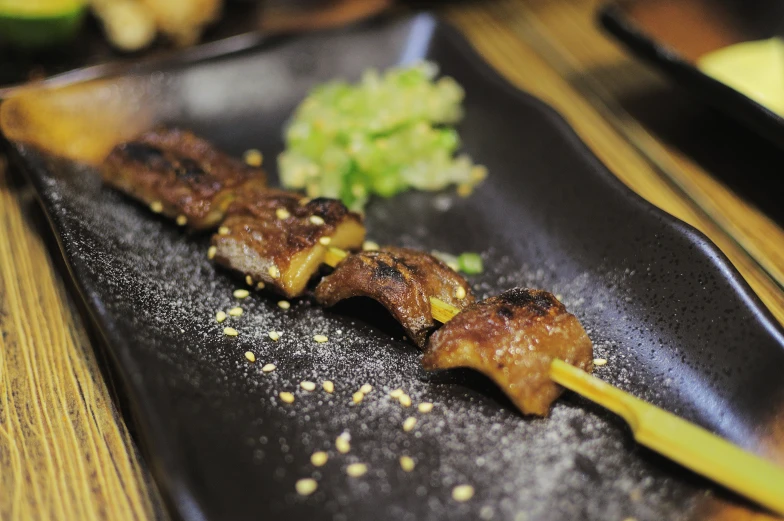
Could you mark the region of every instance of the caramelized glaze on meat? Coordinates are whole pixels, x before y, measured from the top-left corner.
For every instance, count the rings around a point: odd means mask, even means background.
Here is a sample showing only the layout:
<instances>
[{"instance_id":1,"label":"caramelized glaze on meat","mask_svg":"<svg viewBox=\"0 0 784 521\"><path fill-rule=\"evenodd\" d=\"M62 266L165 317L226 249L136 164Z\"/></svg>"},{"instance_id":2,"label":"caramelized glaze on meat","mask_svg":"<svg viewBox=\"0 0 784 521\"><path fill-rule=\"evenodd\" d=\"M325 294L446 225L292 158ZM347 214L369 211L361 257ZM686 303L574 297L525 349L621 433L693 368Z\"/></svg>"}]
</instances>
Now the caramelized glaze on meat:
<instances>
[{"instance_id":1,"label":"caramelized glaze on meat","mask_svg":"<svg viewBox=\"0 0 784 521\"><path fill-rule=\"evenodd\" d=\"M104 161L103 178L107 183L148 204L154 209L172 218L184 216L189 227L196 229L204 229L216 226L223 219L225 210L238 194L246 191L263 189L265 185L265 175L261 169L252 167L219 151L211 144L188 131L178 129L158 128L143 134L136 139L116 146Z\"/></svg>"},{"instance_id":2,"label":"caramelized glaze on meat","mask_svg":"<svg viewBox=\"0 0 784 521\"><path fill-rule=\"evenodd\" d=\"M289 297L300 295L305 289L309 279L320 267L329 246L347 250L359 248L364 240L365 232L360 215L349 211L341 202L331 199L319 198L311 200L304 199L299 194L276 190L269 190L255 193L249 192L230 205L227 216L218 233L213 236L212 245L216 247L215 260L220 264L248 275L255 281L262 281Z\"/></svg>"},{"instance_id":3,"label":"caramelized glaze on meat","mask_svg":"<svg viewBox=\"0 0 784 521\"><path fill-rule=\"evenodd\" d=\"M366 251L351 255L338 265L334 272L323 279L316 288L315 297L319 304L330 306L350 297L361 296L372 298L382 304L401 323L409 337L420 347L424 346L429 332L436 326L431 314L429 297L435 297L462 310L475 300L468 283L458 274L436 258L426 253L402 248L386 247L378 251Z\"/></svg>"},{"instance_id":4,"label":"caramelized glaze on meat","mask_svg":"<svg viewBox=\"0 0 784 521\"><path fill-rule=\"evenodd\" d=\"M551 294L545 291L516 288L477 303L460 313L433 334L427 347L422 362L426 370L466 367L480 371L495 381L524 414L548 415L551 404L563 390L549 378L549 366L554 357L590 372L592 368L593 345L578 320Z\"/></svg>"}]
</instances>

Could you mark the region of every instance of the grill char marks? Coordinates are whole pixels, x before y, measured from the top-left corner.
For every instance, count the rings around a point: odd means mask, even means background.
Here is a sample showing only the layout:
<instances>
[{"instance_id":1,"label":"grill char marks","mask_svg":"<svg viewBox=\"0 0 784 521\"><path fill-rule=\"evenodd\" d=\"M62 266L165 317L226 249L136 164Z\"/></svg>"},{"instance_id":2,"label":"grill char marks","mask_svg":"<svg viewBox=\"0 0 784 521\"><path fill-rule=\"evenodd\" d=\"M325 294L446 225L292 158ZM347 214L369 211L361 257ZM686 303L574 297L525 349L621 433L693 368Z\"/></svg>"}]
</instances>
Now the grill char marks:
<instances>
[{"instance_id":1,"label":"grill char marks","mask_svg":"<svg viewBox=\"0 0 784 521\"><path fill-rule=\"evenodd\" d=\"M437 326L431 314L429 297L435 297L461 310L475 301L469 285L463 278L440 261L429 254L404 248L385 247L378 251L367 251L350 255L329 275L320 282L315 291L316 301L325 306L332 306L345 299L358 296L373 298L384 306L401 324L410 338L421 348L425 345L428 334ZM465 290L465 297L459 300L456 296L458 286Z\"/></svg>"},{"instance_id":2,"label":"grill char marks","mask_svg":"<svg viewBox=\"0 0 784 521\"><path fill-rule=\"evenodd\" d=\"M360 215L349 211L340 201L329 199L318 199L307 201L298 194L277 190L268 190L244 195L229 206L226 219L222 224L228 233L213 235L212 244L216 249L215 260L220 264L240 272L257 282L261 281L289 297L300 295L306 287L308 280L318 271L329 246L347 250L358 249L364 240L365 231ZM324 238L329 238L328 246L319 242Z\"/></svg>"},{"instance_id":3,"label":"grill char marks","mask_svg":"<svg viewBox=\"0 0 784 521\"><path fill-rule=\"evenodd\" d=\"M592 371L593 345L578 320L551 294L545 291L516 288L473 305L459 314L433 334L427 347L422 362L426 370L466 367L480 371L495 381L524 414L548 415L552 403L563 390L549 378L549 367L552 360L558 358L588 372Z\"/></svg>"},{"instance_id":4,"label":"grill char marks","mask_svg":"<svg viewBox=\"0 0 784 521\"><path fill-rule=\"evenodd\" d=\"M184 216L189 227L196 229L207 229L216 226L223 219L226 208L241 192L264 190L266 177L261 169L252 167L221 152L206 141L185 130L164 128L157 128L143 134L134 140L116 146L104 162L103 177L107 183L154 207L159 205L163 214L171 218Z\"/></svg>"}]
</instances>

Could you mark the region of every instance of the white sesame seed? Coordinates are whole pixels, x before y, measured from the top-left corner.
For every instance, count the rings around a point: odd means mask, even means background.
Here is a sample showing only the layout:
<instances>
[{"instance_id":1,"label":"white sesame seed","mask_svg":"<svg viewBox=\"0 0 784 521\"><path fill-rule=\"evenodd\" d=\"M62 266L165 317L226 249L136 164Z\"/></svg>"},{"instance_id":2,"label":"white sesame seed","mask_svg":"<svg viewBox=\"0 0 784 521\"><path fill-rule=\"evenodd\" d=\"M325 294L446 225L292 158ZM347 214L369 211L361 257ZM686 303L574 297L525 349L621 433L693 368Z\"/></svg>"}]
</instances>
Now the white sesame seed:
<instances>
[{"instance_id":1,"label":"white sesame seed","mask_svg":"<svg viewBox=\"0 0 784 521\"><path fill-rule=\"evenodd\" d=\"M474 488L470 485L458 485L453 488L452 492L452 496L454 500L460 502L464 502L469 500L473 497L474 493Z\"/></svg>"},{"instance_id":2,"label":"white sesame seed","mask_svg":"<svg viewBox=\"0 0 784 521\"><path fill-rule=\"evenodd\" d=\"M276 368L275 364L269 363L262 367L262 370L264 373L268 373L274 371Z\"/></svg>"},{"instance_id":3,"label":"white sesame seed","mask_svg":"<svg viewBox=\"0 0 784 521\"><path fill-rule=\"evenodd\" d=\"M404 407L410 407L412 403L411 398L406 394L402 394L399 398L399 400L400 404Z\"/></svg>"},{"instance_id":4,"label":"white sesame seed","mask_svg":"<svg viewBox=\"0 0 784 521\"><path fill-rule=\"evenodd\" d=\"M263 160L263 155L259 150L255 149L250 149L245 152L243 156L245 163L250 166L257 167L261 167Z\"/></svg>"},{"instance_id":5,"label":"white sesame seed","mask_svg":"<svg viewBox=\"0 0 784 521\"><path fill-rule=\"evenodd\" d=\"M466 293L466 289L459 285L455 291L455 297L459 300L461 300L465 298L467 294Z\"/></svg>"},{"instance_id":6,"label":"white sesame seed","mask_svg":"<svg viewBox=\"0 0 784 521\"><path fill-rule=\"evenodd\" d=\"M330 394L334 392L334 383L328 380L323 382L323 388L326 392Z\"/></svg>"},{"instance_id":7,"label":"white sesame seed","mask_svg":"<svg viewBox=\"0 0 784 521\"><path fill-rule=\"evenodd\" d=\"M225 312L223 311L218 311L216 314L216 321L219 323L221 323L226 320L227 316Z\"/></svg>"},{"instance_id":8,"label":"white sesame seed","mask_svg":"<svg viewBox=\"0 0 784 521\"><path fill-rule=\"evenodd\" d=\"M312 454L310 459L312 464L317 467L323 466L328 460L328 454L323 451L317 451Z\"/></svg>"},{"instance_id":9,"label":"white sesame seed","mask_svg":"<svg viewBox=\"0 0 784 521\"><path fill-rule=\"evenodd\" d=\"M150 205L150 210L154 212L155 213L161 213L163 210L163 206L161 202L159 201L153 201Z\"/></svg>"},{"instance_id":10,"label":"white sesame seed","mask_svg":"<svg viewBox=\"0 0 784 521\"><path fill-rule=\"evenodd\" d=\"M217 252L217 247L213 245L208 248L207 257L211 260L216 256Z\"/></svg>"},{"instance_id":11,"label":"white sesame seed","mask_svg":"<svg viewBox=\"0 0 784 521\"><path fill-rule=\"evenodd\" d=\"M252 286L254 282L251 276L246 274L245 281L247 285Z\"/></svg>"},{"instance_id":12,"label":"white sesame seed","mask_svg":"<svg viewBox=\"0 0 784 521\"><path fill-rule=\"evenodd\" d=\"M373 389L371 385L367 384L363 384L360 388L359 391L365 394L369 394Z\"/></svg>"},{"instance_id":13,"label":"white sesame seed","mask_svg":"<svg viewBox=\"0 0 784 521\"><path fill-rule=\"evenodd\" d=\"M319 343L324 343L328 341L328 337L324 335L318 334L316 335L314 335L313 340Z\"/></svg>"},{"instance_id":14,"label":"white sesame seed","mask_svg":"<svg viewBox=\"0 0 784 521\"><path fill-rule=\"evenodd\" d=\"M276 217L280 220L284 220L290 217L290 214L288 210L284 208L279 208L277 209L276 210Z\"/></svg>"},{"instance_id":15,"label":"white sesame seed","mask_svg":"<svg viewBox=\"0 0 784 521\"><path fill-rule=\"evenodd\" d=\"M224 335L232 337L234 337L238 335L238 331L235 329L231 327L225 327L223 330Z\"/></svg>"},{"instance_id":16,"label":"white sesame seed","mask_svg":"<svg viewBox=\"0 0 784 521\"><path fill-rule=\"evenodd\" d=\"M186 216L184 215L178 215L176 219L176 223L180 226L184 226L186 225L188 221Z\"/></svg>"},{"instance_id":17,"label":"white sesame seed","mask_svg":"<svg viewBox=\"0 0 784 521\"><path fill-rule=\"evenodd\" d=\"M263 281L259 281L256 285L256 288L260 290L265 288L265 284Z\"/></svg>"},{"instance_id":18,"label":"white sesame seed","mask_svg":"<svg viewBox=\"0 0 784 521\"><path fill-rule=\"evenodd\" d=\"M309 217L309 221L313 224L318 226L326 224L323 218L319 216L315 215L313 215Z\"/></svg>"},{"instance_id":19,"label":"white sesame seed","mask_svg":"<svg viewBox=\"0 0 784 521\"><path fill-rule=\"evenodd\" d=\"M314 382L308 381L302 381L300 384L301 388L307 391L313 391L316 389L316 385Z\"/></svg>"},{"instance_id":20,"label":"white sesame seed","mask_svg":"<svg viewBox=\"0 0 784 521\"><path fill-rule=\"evenodd\" d=\"M318 242L322 245L326 246L330 244L331 242L331 237L326 236L319 238Z\"/></svg>"},{"instance_id":21,"label":"white sesame seed","mask_svg":"<svg viewBox=\"0 0 784 521\"><path fill-rule=\"evenodd\" d=\"M277 304L279 308L286 310L290 308L290 302L285 300L282 300L277 302Z\"/></svg>"},{"instance_id":22,"label":"white sesame seed","mask_svg":"<svg viewBox=\"0 0 784 521\"><path fill-rule=\"evenodd\" d=\"M405 432L409 432L413 430L418 420L414 417L408 417L403 423L402 427Z\"/></svg>"},{"instance_id":23,"label":"white sesame seed","mask_svg":"<svg viewBox=\"0 0 784 521\"><path fill-rule=\"evenodd\" d=\"M225 226L222 226L218 228L218 234L221 235L227 235L230 233L230 229L229 228Z\"/></svg>"},{"instance_id":24,"label":"white sesame seed","mask_svg":"<svg viewBox=\"0 0 784 521\"><path fill-rule=\"evenodd\" d=\"M350 444L349 439L345 436L344 436L345 433L337 437L335 444L336 449L342 454L347 454L350 450Z\"/></svg>"},{"instance_id":25,"label":"white sesame seed","mask_svg":"<svg viewBox=\"0 0 784 521\"><path fill-rule=\"evenodd\" d=\"M428 402L423 402L418 405L418 411L421 413L428 413L432 411L433 407L434 407L432 403Z\"/></svg>"},{"instance_id":26,"label":"white sesame seed","mask_svg":"<svg viewBox=\"0 0 784 521\"><path fill-rule=\"evenodd\" d=\"M248 297L249 295L249 291L245 289L238 289L233 292L233 294L234 298L243 299Z\"/></svg>"},{"instance_id":27,"label":"white sesame seed","mask_svg":"<svg viewBox=\"0 0 784 521\"><path fill-rule=\"evenodd\" d=\"M353 403L357 404L361 403L365 396L363 392L358 391L358 392L353 393L352 398Z\"/></svg>"},{"instance_id":28,"label":"white sesame seed","mask_svg":"<svg viewBox=\"0 0 784 521\"><path fill-rule=\"evenodd\" d=\"M245 353L245 357L249 362L253 363L256 361L256 357L254 353L249 351L248 351L246 352Z\"/></svg>"},{"instance_id":29,"label":"white sesame seed","mask_svg":"<svg viewBox=\"0 0 784 521\"><path fill-rule=\"evenodd\" d=\"M401 456L399 461L402 469L407 472L414 470L415 466L415 461L411 457L407 456Z\"/></svg>"},{"instance_id":30,"label":"white sesame seed","mask_svg":"<svg viewBox=\"0 0 784 521\"><path fill-rule=\"evenodd\" d=\"M280 276L280 272L276 266L270 266L268 270L269 275L274 279L278 279Z\"/></svg>"},{"instance_id":31,"label":"white sesame seed","mask_svg":"<svg viewBox=\"0 0 784 521\"><path fill-rule=\"evenodd\" d=\"M230 309L228 313L230 316L237 317L241 316L243 313L243 309L240 307L235 307L231 309Z\"/></svg>"},{"instance_id":32,"label":"white sesame seed","mask_svg":"<svg viewBox=\"0 0 784 521\"><path fill-rule=\"evenodd\" d=\"M403 390L399 388L397 388L389 393L389 396L394 399L399 399L402 394L403 394Z\"/></svg>"},{"instance_id":33,"label":"white sesame seed","mask_svg":"<svg viewBox=\"0 0 784 521\"><path fill-rule=\"evenodd\" d=\"M271 340L276 341L278 341L281 335L281 333L273 330L268 332L268 336Z\"/></svg>"},{"instance_id":34,"label":"white sesame seed","mask_svg":"<svg viewBox=\"0 0 784 521\"><path fill-rule=\"evenodd\" d=\"M607 364L607 360L602 358L596 358L593 360L593 364L596 366L603 366Z\"/></svg>"},{"instance_id":35,"label":"white sesame seed","mask_svg":"<svg viewBox=\"0 0 784 521\"><path fill-rule=\"evenodd\" d=\"M279 396L282 401L289 404L294 402L295 401L295 397L292 393L283 391L285 392L279 392Z\"/></svg>"},{"instance_id":36,"label":"white sesame seed","mask_svg":"<svg viewBox=\"0 0 784 521\"><path fill-rule=\"evenodd\" d=\"M304 478L297 481L295 485L295 488L298 494L303 496L307 496L315 492L318 487L318 483L314 479L310 478Z\"/></svg>"},{"instance_id":37,"label":"white sesame seed","mask_svg":"<svg viewBox=\"0 0 784 521\"><path fill-rule=\"evenodd\" d=\"M355 477L360 477L367 473L367 465L363 463L354 463L346 466L346 472L348 476Z\"/></svg>"},{"instance_id":38,"label":"white sesame seed","mask_svg":"<svg viewBox=\"0 0 784 521\"><path fill-rule=\"evenodd\" d=\"M362 247L363 251L372 251L379 250L380 247L376 242L372 241L364 241Z\"/></svg>"}]
</instances>

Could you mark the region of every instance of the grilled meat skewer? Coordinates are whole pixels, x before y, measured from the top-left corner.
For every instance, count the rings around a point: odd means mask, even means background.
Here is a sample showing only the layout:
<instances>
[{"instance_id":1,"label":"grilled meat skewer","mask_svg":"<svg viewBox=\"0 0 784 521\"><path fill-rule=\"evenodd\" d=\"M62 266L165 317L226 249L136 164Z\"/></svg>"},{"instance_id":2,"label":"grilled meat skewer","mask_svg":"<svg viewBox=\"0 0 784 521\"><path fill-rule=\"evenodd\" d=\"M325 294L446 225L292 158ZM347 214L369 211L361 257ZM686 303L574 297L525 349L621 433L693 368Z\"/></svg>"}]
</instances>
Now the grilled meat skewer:
<instances>
[{"instance_id":1,"label":"grilled meat skewer","mask_svg":"<svg viewBox=\"0 0 784 521\"><path fill-rule=\"evenodd\" d=\"M345 299L357 296L369 297L379 302L401 323L409 337L421 348L425 345L428 334L437 326L431 312L430 297L435 297L461 310L475 301L467 281L441 261L426 253L404 248L386 247L376 251L367 251L351 254L337 266L334 272L321 280L315 291L316 300L320 304L329 307Z\"/></svg>"}]
</instances>

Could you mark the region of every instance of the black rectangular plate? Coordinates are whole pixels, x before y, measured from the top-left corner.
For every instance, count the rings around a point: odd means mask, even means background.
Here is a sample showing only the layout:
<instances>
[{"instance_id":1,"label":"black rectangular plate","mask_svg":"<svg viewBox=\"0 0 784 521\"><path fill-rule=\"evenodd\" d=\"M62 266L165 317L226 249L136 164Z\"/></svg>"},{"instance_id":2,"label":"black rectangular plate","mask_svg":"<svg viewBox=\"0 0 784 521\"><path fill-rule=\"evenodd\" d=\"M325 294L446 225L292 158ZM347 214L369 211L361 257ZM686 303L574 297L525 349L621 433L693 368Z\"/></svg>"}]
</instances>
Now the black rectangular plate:
<instances>
[{"instance_id":1,"label":"black rectangular plate","mask_svg":"<svg viewBox=\"0 0 784 521\"><path fill-rule=\"evenodd\" d=\"M748 2L744 0L621 0L608 3L599 11L599 20L603 27L633 53L659 69L697 98L724 112L780 147L784 147L784 118L743 94L703 73L696 67L696 60L703 54L739 42L766 39L783 33L784 3L774 0Z\"/></svg>"},{"instance_id":2,"label":"black rectangular plate","mask_svg":"<svg viewBox=\"0 0 784 521\"><path fill-rule=\"evenodd\" d=\"M305 298L282 311L273 295L258 293L239 303L231 291L245 284L206 260L208 237L189 234L101 184L95 169L16 142L11 149L37 189L77 283L107 341L140 425L140 437L163 491L178 515L187 520L300 519L507 519L512 520L707 519L735 497L636 445L621 419L569 393L556 403L550 419L523 418L489 381L466 370L428 375L419 367L419 354L378 308L361 303L324 311ZM273 174L285 119L312 86L337 76L355 80L364 69L428 58L466 87L466 117L459 127L467 153L489 168L490 176L471 197L413 192L371 203L366 216L371 239L429 250L482 252L487 270L470 280L480 297L516 286L543 287L557 294L585 325L607 365L596 369L597 376L712 430L753 451L782 461L784 342L781 330L722 254L698 232L654 208L624 187L593 155L556 112L502 80L456 31L426 14L408 19L388 19L338 31L280 40L252 52L133 79L139 85L133 107L163 107L160 118L192 128L234 154L260 147ZM386 393L398 387L437 406L426 416L392 402ZM241 334L225 338L214 314L241 303L246 314L230 322ZM104 83L84 85L87 103L100 108L116 92ZM308 475L318 479L319 491L305 499L294 494L294 481ZM335 395L300 390L299 381L335 381ZM461 505L450 498L453 485L472 483L477 496ZM345 476L345 464L356 461L368 463L370 472L360 479ZM336 454L333 440L345 430L353 436L349 455ZM360 406L351 405L351 394L366 382L375 388ZM329 450L330 462L316 470L308 460L314 450ZM416 470L403 473L397 460L404 453L417 459ZM400 425L409 414L420 418L415 431L405 434ZM297 395L294 404L282 404L276 396L285 389ZM266 338L271 328L284 332L278 343ZM313 334L327 334L328 344L313 343ZM276 371L262 375L261 365L275 363ZM254 351L258 362L249 365L243 353Z\"/></svg>"}]
</instances>

